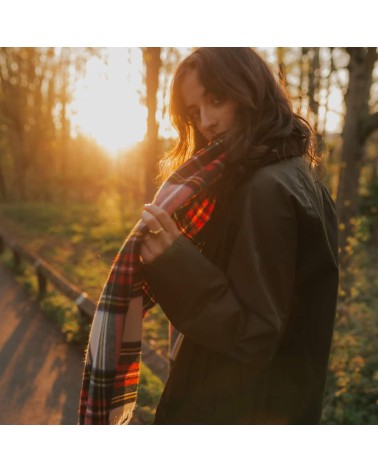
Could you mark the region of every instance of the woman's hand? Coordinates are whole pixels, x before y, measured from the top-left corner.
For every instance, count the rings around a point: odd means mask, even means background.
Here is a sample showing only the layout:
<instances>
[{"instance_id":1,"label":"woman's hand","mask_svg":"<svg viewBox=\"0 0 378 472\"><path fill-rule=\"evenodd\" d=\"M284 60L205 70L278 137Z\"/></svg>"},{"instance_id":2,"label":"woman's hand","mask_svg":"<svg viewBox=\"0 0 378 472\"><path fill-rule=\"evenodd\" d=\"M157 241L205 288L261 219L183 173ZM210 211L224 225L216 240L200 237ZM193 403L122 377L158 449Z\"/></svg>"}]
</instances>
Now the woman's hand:
<instances>
[{"instance_id":1,"label":"woman's hand","mask_svg":"<svg viewBox=\"0 0 378 472\"><path fill-rule=\"evenodd\" d=\"M165 210L153 204L146 204L141 217L148 227L150 231L144 237L141 247L141 259L143 264L148 264L152 262L170 246L180 235L180 233L175 222Z\"/></svg>"}]
</instances>

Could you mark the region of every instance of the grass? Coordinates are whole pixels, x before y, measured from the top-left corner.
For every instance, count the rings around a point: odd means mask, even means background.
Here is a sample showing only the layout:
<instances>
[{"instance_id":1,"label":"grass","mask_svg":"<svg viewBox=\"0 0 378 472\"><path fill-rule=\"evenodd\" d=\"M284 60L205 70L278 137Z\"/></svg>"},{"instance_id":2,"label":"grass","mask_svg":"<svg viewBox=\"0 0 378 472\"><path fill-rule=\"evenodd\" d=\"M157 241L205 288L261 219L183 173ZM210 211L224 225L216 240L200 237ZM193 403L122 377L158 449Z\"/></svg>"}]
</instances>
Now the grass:
<instances>
[{"instance_id":1,"label":"grass","mask_svg":"<svg viewBox=\"0 0 378 472\"><path fill-rule=\"evenodd\" d=\"M0 205L0 211L3 219L10 228L17 239L30 250L38 254L50 263L73 283L81 287L94 298L98 298L102 282L106 279L111 263L124 239L133 226L129 221L137 221L137 209L129 208L126 221L121 220L114 201L109 198L103 205L75 204L68 204L61 206L51 203L35 203Z\"/></svg>"},{"instance_id":2,"label":"grass","mask_svg":"<svg viewBox=\"0 0 378 472\"><path fill-rule=\"evenodd\" d=\"M369 241L369 237L362 236L357 234L357 239L354 243L352 262L348 270L354 281L350 297L339 302L328 375L322 420L322 424L378 424L378 359L377 350L378 328L377 306L378 296L378 252L376 246Z\"/></svg>"}]
</instances>

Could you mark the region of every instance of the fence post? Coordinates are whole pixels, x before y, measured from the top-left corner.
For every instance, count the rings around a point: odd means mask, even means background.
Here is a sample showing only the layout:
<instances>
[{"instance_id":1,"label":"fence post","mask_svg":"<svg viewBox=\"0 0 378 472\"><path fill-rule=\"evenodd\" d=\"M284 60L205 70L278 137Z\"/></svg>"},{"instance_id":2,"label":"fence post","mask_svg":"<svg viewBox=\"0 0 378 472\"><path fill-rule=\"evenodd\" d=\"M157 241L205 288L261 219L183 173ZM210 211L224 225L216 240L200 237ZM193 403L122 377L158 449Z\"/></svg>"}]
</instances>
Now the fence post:
<instances>
[{"instance_id":1,"label":"fence post","mask_svg":"<svg viewBox=\"0 0 378 472\"><path fill-rule=\"evenodd\" d=\"M75 303L77 307L77 317L80 333L80 337L81 337L83 341L87 342L88 338L88 333L86 328L88 328L88 315L84 308L83 310L82 303L88 298L88 294L86 292L82 292L79 296L75 301Z\"/></svg>"},{"instance_id":2,"label":"fence post","mask_svg":"<svg viewBox=\"0 0 378 472\"><path fill-rule=\"evenodd\" d=\"M46 293L47 287L47 279L39 267L39 261L34 262L34 266L36 270L36 274L38 282L38 296L40 299L44 297Z\"/></svg>"},{"instance_id":3,"label":"fence post","mask_svg":"<svg viewBox=\"0 0 378 472\"><path fill-rule=\"evenodd\" d=\"M18 248L12 247L13 259L14 267L17 269L19 269L21 265L21 258L20 254L17 249Z\"/></svg>"}]
</instances>

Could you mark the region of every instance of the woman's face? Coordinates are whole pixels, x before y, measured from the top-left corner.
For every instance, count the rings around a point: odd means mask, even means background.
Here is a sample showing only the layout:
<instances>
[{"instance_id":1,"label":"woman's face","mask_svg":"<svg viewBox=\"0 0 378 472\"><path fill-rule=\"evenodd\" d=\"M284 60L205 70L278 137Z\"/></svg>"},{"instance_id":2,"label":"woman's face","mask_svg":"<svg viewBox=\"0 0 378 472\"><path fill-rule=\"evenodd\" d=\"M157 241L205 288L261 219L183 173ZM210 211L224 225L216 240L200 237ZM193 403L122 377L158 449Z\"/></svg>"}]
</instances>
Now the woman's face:
<instances>
[{"instance_id":1,"label":"woman's face","mask_svg":"<svg viewBox=\"0 0 378 472\"><path fill-rule=\"evenodd\" d=\"M234 99L228 98L221 98L210 92L206 92L205 88L199 79L197 69L187 70L182 80L181 87L181 95L188 115L192 123L205 138L210 142L222 134L231 129L235 122L238 104Z\"/></svg>"}]
</instances>

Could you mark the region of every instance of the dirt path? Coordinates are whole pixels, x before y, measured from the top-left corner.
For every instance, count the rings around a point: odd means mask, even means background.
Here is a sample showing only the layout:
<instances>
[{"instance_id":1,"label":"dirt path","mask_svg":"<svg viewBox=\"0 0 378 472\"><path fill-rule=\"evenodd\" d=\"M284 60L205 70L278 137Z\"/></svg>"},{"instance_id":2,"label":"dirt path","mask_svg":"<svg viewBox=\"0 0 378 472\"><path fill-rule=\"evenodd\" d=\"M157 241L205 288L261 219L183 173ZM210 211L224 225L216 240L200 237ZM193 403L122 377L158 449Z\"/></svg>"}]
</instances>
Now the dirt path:
<instances>
[{"instance_id":1,"label":"dirt path","mask_svg":"<svg viewBox=\"0 0 378 472\"><path fill-rule=\"evenodd\" d=\"M77 347L68 345L56 327L41 311L37 302L32 300L25 289L15 279L11 272L0 265L0 424L76 424L79 395L81 383L82 355Z\"/></svg>"}]
</instances>

